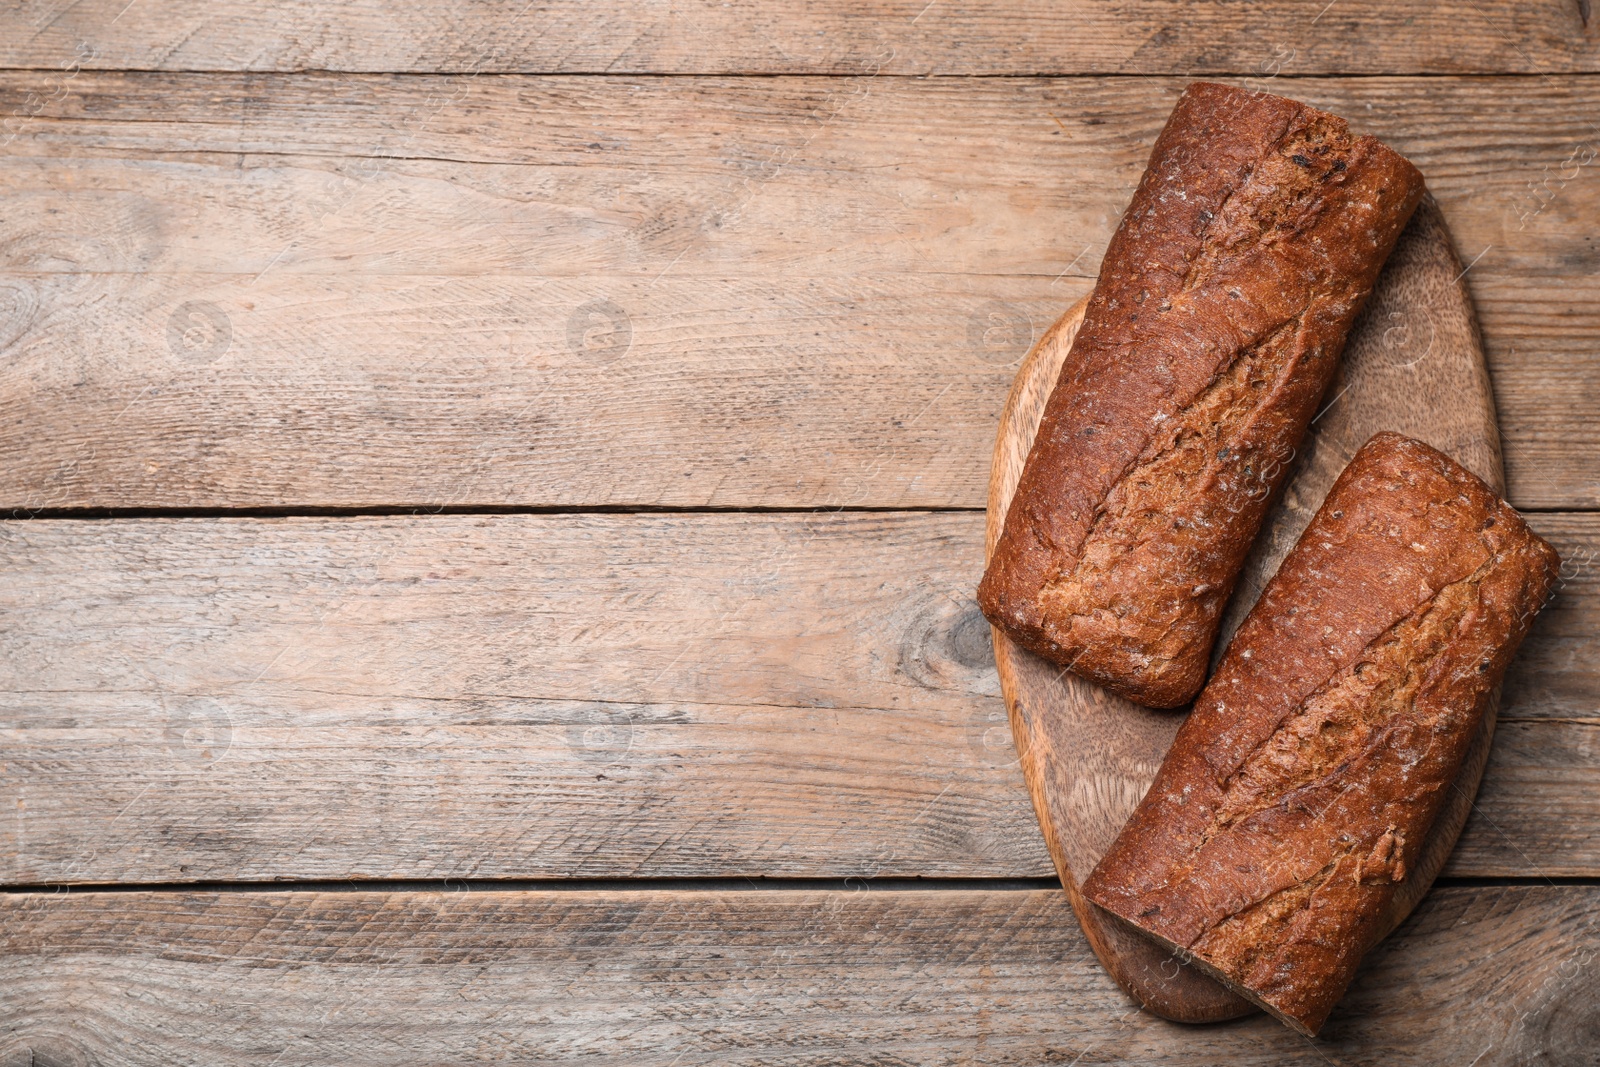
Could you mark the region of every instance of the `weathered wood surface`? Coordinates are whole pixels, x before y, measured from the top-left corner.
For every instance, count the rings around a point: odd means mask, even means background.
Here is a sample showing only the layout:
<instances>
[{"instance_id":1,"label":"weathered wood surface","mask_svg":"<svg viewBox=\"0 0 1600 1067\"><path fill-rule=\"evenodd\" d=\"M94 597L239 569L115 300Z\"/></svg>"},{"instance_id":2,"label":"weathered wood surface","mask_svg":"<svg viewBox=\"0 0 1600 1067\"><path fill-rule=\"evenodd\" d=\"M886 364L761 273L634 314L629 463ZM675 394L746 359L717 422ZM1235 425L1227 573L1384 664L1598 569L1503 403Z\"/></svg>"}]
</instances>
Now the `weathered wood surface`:
<instances>
[{"instance_id":1,"label":"weathered wood surface","mask_svg":"<svg viewBox=\"0 0 1600 1067\"><path fill-rule=\"evenodd\" d=\"M1493 0L1415 4L1352 0L1265 4L1191 3L1184 0L1134 0L1112 4L1083 0L893 0L827 0L812 3L621 0L599 6L581 0L381 3L370 0L295 0L263 6L239 0L24 0L9 6L0 20L0 66L210 70L293 70L502 72L857 73L865 69L902 74L1161 73L1258 73L1285 66L1300 72L1556 72L1600 69L1600 28L1581 0Z\"/></svg>"},{"instance_id":2,"label":"weathered wood surface","mask_svg":"<svg viewBox=\"0 0 1600 1067\"><path fill-rule=\"evenodd\" d=\"M982 566L983 516L975 513L845 513L13 521L0 525L0 791L11 800L0 826L0 877L12 884L210 879L773 875L1035 877L1051 873L1010 741L986 626L970 597ZM1569 560L1569 582L1537 628L1505 692L1502 723L1475 816L1446 874L1527 876L1600 874L1600 685L1587 649L1600 617L1599 515L1533 515Z\"/></svg>"},{"instance_id":3,"label":"weathered wood surface","mask_svg":"<svg viewBox=\"0 0 1600 1067\"><path fill-rule=\"evenodd\" d=\"M1600 889L1593 887L1441 888L1372 956L1315 1044L1263 1016L1207 1027L1182 1027L1135 1009L1090 954L1060 892L308 892L12 894L0 900L0 1064L348 1064L354 1067L447 1063L588 1061L672 1067L690 1064L1065 1064L1396 1065L1592 1064L1600 989Z\"/></svg>"},{"instance_id":4,"label":"weathered wood surface","mask_svg":"<svg viewBox=\"0 0 1600 1067\"><path fill-rule=\"evenodd\" d=\"M968 512L0 521L0 882L765 875L1014 877L1050 874L1004 719L986 628L973 604L993 428L1019 360L1043 329L1084 292L1170 105L1188 77L1227 74L1343 112L1417 159L1454 230L1488 342L1513 502L1542 510L1600 507L1600 462L1588 416L1600 394L1597 142L1600 33L1588 0L1269 4L984 0L971 3L435 0L18 0L0 19L0 509L614 506L974 509ZM1092 957L1058 892L144 892L0 895L0 1064L377 1064L586 1059L677 1067L703 1063L1592 1063L1600 889L1441 887L1382 948L1315 1048L1268 1020L1183 1029L1134 1010ZM1565 587L1508 678L1492 763L1448 876L1600 876L1600 680L1594 667L1600 515L1534 515L1568 558Z\"/></svg>"},{"instance_id":5,"label":"weathered wood surface","mask_svg":"<svg viewBox=\"0 0 1600 1067\"><path fill-rule=\"evenodd\" d=\"M1600 656L1595 655L1594 643L1600 631L1600 537L1600 515L1554 513L1525 515L1531 525L1557 548L1563 558L1558 595L1535 622L1533 631L1509 670L1504 688L1503 716L1583 719L1594 716L1600 705Z\"/></svg>"},{"instance_id":6,"label":"weathered wood surface","mask_svg":"<svg viewBox=\"0 0 1600 1067\"><path fill-rule=\"evenodd\" d=\"M1017 360L1047 324L1083 292L1183 79L662 78L189 75L30 71L0 74L0 167L9 193L0 214L1 508L515 505L982 507L992 430ZM1583 411L1600 390L1596 140L1600 109L1579 77L1263 79L1261 83L1351 116L1419 162L1453 229L1484 328L1500 415L1511 500L1524 508L1600 505L1600 464Z\"/></svg>"}]
</instances>

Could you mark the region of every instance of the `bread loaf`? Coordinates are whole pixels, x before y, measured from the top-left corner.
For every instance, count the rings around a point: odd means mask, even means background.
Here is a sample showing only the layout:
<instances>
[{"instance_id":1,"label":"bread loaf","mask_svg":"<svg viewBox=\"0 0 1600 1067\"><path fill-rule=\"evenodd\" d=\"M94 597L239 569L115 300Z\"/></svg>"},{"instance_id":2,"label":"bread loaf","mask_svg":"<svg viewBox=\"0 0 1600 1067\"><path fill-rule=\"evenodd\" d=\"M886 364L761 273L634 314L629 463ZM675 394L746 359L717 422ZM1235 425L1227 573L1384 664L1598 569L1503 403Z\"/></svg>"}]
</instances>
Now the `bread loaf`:
<instances>
[{"instance_id":1,"label":"bread loaf","mask_svg":"<svg viewBox=\"0 0 1600 1067\"><path fill-rule=\"evenodd\" d=\"M1140 185L1105 255L1098 283L1043 418L977 598L986 616L1019 644L1140 703L1166 708L1189 702L1200 687L1223 608L1269 503L1334 371L1349 328L1424 190L1412 164L1372 138L1351 136L1343 120L1288 99L1202 82L1188 87L1159 137Z\"/></svg>"},{"instance_id":2,"label":"bread loaf","mask_svg":"<svg viewBox=\"0 0 1600 1067\"><path fill-rule=\"evenodd\" d=\"M1087 899L1154 937L1306 1034L1316 1033L1378 935L1388 902L1411 869L1505 669L1557 578L1558 555L1476 477L1424 443L1379 433L1354 457L1230 644L1143 800L1083 887Z\"/></svg>"}]
</instances>

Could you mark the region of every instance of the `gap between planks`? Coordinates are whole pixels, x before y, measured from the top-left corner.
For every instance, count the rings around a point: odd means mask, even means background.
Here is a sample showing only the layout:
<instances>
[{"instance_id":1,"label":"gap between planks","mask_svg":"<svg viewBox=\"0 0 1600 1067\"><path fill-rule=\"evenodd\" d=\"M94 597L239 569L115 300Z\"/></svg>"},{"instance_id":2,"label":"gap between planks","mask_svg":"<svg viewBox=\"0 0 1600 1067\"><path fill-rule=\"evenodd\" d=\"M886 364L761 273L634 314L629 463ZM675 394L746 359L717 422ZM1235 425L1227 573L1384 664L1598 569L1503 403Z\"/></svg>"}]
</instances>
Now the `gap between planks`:
<instances>
[{"instance_id":1,"label":"gap between planks","mask_svg":"<svg viewBox=\"0 0 1600 1067\"><path fill-rule=\"evenodd\" d=\"M689 892L739 893L744 892L956 892L1025 893L1061 888L1056 877L963 878L959 877L814 878L742 876L738 877L671 877L540 879L340 879L264 881L207 881L151 883L48 883L0 885L0 894L221 893L435 892L444 893L497 892L557 893L638 892L682 893ZM1439 876L1433 886L1440 888L1547 887L1600 887L1600 876Z\"/></svg>"},{"instance_id":2,"label":"gap between planks","mask_svg":"<svg viewBox=\"0 0 1600 1067\"><path fill-rule=\"evenodd\" d=\"M341 507L242 507L43 509L0 515L0 522L57 521L101 521L139 519L200 519L400 517L420 519L455 516L533 515L537 516L746 514L753 515L909 514L982 513L987 509L975 506L820 505L816 506L790 506L708 505L700 506L620 504L527 506L464 505L460 506L384 505ZM1600 506L1574 507L1517 507L1520 514L1600 514Z\"/></svg>"},{"instance_id":3,"label":"gap between planks","mask_svg":"<svg viewBox=\"0 0 1600 1067\"><path fill-rule=\"evenodd\" d=\"M285 79L304 78L377 79L412 78L469 78L485 81L513 78L636 79L717 79L763 81L819 79L926 82L936 80L999 82L1010 80L1091 81L1114 77L1130 79L1265 80L1261 71L1253 69L1221 70L1187 73L1179 71L1084 71L1058 72L1045 69L1001 73L915 72L856 72L820 70L777 71L661 70L596 71L574 70L506 70L473 72L449 70L346 70L318 67L265 71L242 71L232 68L170 68L130 66L84 67L84 73L180 76L191 75L260 74ZM1477 81L1555 76L1564 79L1600 79L1600 70L1564 71L1553 74L1527 70L1501 69L1469 73L1454 71L1312 71L1271 75L1273 83L1401 78L1423 81L1471 78ZM0 74L62 74L61 67L0 65Z\"/></svg>"}]
</instances>

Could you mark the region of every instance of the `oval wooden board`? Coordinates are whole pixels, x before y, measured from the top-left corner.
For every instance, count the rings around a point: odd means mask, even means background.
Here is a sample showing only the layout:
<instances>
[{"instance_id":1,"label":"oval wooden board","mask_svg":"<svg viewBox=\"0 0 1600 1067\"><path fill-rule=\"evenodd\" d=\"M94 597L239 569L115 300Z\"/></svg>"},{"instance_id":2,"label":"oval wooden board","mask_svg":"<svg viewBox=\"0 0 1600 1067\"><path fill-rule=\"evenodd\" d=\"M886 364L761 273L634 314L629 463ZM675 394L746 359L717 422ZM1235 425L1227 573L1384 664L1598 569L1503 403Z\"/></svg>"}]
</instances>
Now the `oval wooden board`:
<instances>
[{"instance_id":1,"label":"oval wooden board","mask_svg":"<svg viewBox=\"0 0 1600 1067\"><path fill-rule=\"evenodd\" d=\"M1308 522L1336 477L1360 445L1379 430L1395 430L1424 441L1453 456L1503 494L1501 462L1492 395L1475 318L1447 227L1430 197L1403 235L1348 343L1341 367L1243 572L1224 621L1220 650ZM1184 716L1148 709L1119 698L1014 645L995 630L996 658L1020 760L1051 855L1084 931L1108 971L1147 1008L1174 1021L1203 1022L1232 1018L1257 1009L1084 902L1078 890L1148 787ZM1062 316L1026 355L1002 415L990 481L986 555L992 552L1045 405L1083 316L1087 297ZM1399 924L1426 893L1461 830L1474 799L1491 742L1496 711L1492 706L1414 871L1397 893L1385 931Z\"/></svg>"}]
</instances>

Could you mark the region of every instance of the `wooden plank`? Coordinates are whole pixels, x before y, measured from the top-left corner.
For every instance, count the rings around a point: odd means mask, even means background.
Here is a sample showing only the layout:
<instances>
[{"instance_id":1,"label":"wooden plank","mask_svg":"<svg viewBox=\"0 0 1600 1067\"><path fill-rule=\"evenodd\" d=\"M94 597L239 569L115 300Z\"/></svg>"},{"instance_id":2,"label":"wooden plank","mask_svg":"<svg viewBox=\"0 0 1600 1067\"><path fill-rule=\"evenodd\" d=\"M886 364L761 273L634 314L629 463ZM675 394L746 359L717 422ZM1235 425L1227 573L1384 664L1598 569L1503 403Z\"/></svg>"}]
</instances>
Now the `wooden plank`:
<instances>
[{"instance_id":1,"label":"wooden plank","mask_svg":"<svg viewBox=\"0 0 1600 1067\"><path fill-rule=\"evenodd\" d=\"M995 418L1026 344L1085 289L1182 80L297 77L81 73L54 93L48 72L0 74L0 112L21 112L0 162L10 193L0 219L3 330L0 505L6 508L513 505L982 507ZM1580 78L1277 79L1271 86L1351 116L1419 161L1453 229L1482 318L1499 405L1511 499L1522 507L1600 506L1600 450L1572 398L1600 391L1600 294L1591 222L1600 210L1592 163L1599 112Z\"/></svg>"},{"instance_id":2,"label":"wooden plank","mask_svg":"<svg viewBox=\"0 0 1600 1067\"><path fill-rule=\"evenodd\" d=\"M261 278L151 274L8 279L39 312L28 338L1 367L0 510L101 506L492 505L627 506L926 506L959 493L979 474L1015 364L1059 301L1090 286L1084 279L899 274L873 278L718 278L322 277L270 273ZM174 329L197 341L169 340Z\"/></svg>"},{"instance_id":3,"label":"wooden plank","mask_svg":"<svg viewBox=\"0 0 1600 1067\"><path fill-rule=\"evenodd\" d=\"M1590 863L1559 861L1546 868L1540 858L1576 857L1590 851L1583 839L1593 838L1600 823L1600 795L1589 778L1600 765L1600 678L1593 660L1594 637L1600 626L1600 515L1536 514L1526 516L1532 526L1556 547L1564 559L1557 593L1535 623L1502 688L1501 722L1474 812L1443 874L1475 873L1525 877L1585 873ZM1547 806L1549 797L1569 797L1558 817Z\"/></svg>"},{"instance_id":4,"label":"wooden plank","mask_svg":"<svg viewBox=\"0 0 1600 1067\"><path fill-rule=\"evenodd\" d=\"M969 599L981 561L980 518L973 515L709 515L29 522L0 523L3 708L6 818L0 820L0 857L6 882L228 878L784 874L1049 873L1009 746L984 622Z\"/></svg>"},{"instance_id":5,"label":"wooden plank","mask_svg":"<svg viewBox=\"0 0 1600 1067\"><path fill-rule=\"evenodd\" d=\"M985 625L971 599L983 558L981 514L845 513L41 521L0 523L0 803L0 880L13 884L240 879L782 875L824 877L1049 875L1052 871L1014 758ZM1507 690L1502 726L1478 805L1448 874L1593 875L1600 872L1600 757L1591 666L1542 653L1537 633L1526 655L1546 672ZM1550 630L1593 628L1597 585L1585 571L1561 594ZM1600 516L1535 516L1541 527L1561 526L1564 549L1600 546ZM1539 684L1563 695L1546 720Z\"/></svg>"},{"instance_id":6,"label":"wooden plank","mask_svg":"<svg viewBox=\"0 0 1600 1067\"><path fill-rule=\"evenodd\" d=\"M1596 633L1600 633L1600 528L1600 517L1583 514L1527 514L1530 525L1557 549L1563 560L1557 594L1537 619L1503 686L1501 717L1582 719L1595 716L1600 706L1600 666L1593 653Z\"/></svg>"},{"instance_id":7,"label":"wooden plank","mask_svg":"<svg viewBox=\"0 0 1600 1067\"><path fill-rule=\"evenodd\" d=\"M640 1065L733 1064L1156 1064L1327 1065L1584 1063L1591 1055L1600 991L1600 888L1576 887L1441 888L1373 954L1315 1044L1262 1015L1208 1027L1185 1027L1137 1010L1098 967L1059 891L746 892L330 892L9 894L0 899L0 1026L6 1062L239 1065L476 1063L512 1059Z\"/></svg>"},{"instance_id":8,"label":"wooden plank","mask_svg":"<svg viewBox=\"0 0 1600 1067\"><path fill-rule=\"evenodd\" d=\"M1445 876L1544 878L1593 875L1600 870L1600 850L1594 847L1600 824L1600 718L1579 719L1500 721L1479 793L1460 839L1441 873Z\"/></svg>"},{"instance_id":9,"label":"wooden plank","mask_svg":"<svg viewBox=\"0 0 1600 1067\"><path fill-rule=\"evenodd\" d=\"M908 0L824 0L803 5L695 0L667 5L627 0L598 8L571 0L529 5L521 0L493 0L464 7L436 0L397 4L360 0L278 2L266 9L236 0L205 4L195 0L25 0L8 8L0 26L0 66L184 70L302 70L507 72L858 73L865 69L901 74L1168 73L1258 73L1284 67L1305 73L1576 71L1597 69L1596 33L1587 7L1573 0L1534 0L1395 4L1372 0L1263 5L1191 4L1176 0L1139 0L1111 5L1083 0L979 0L958 4Z\"/></svg>"}]
</instances>

